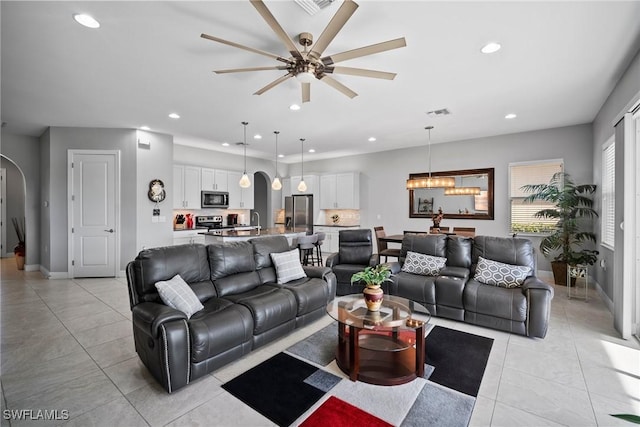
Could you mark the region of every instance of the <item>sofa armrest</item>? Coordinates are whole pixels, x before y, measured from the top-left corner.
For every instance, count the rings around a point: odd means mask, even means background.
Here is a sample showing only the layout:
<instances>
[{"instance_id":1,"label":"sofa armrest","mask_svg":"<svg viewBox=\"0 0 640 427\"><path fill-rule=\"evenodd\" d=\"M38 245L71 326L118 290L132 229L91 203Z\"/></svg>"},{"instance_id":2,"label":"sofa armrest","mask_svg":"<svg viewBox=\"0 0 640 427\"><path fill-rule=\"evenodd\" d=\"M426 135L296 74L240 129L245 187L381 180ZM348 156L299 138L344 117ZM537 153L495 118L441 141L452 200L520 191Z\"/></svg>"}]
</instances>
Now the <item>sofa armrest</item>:
<instances>
[{"instance_id":1,"label":"sofa armrest","mask_svg":"<svg viewBox=\"0 0 640 427\"><path fill-rule=\"evenodd\" d=\"M446 266L442 269L441 269L438 275L441 276L449 276L464 279L468 279L470 275L470 271L468 268L451 266Z\"/></svg>"},{"instance_id":2,"label":"sofa armrest","mask_svg":"<svg viewBox=\"0 0 640 427\"><path fill-rule=\"evenodd\" d=\"M552 286L535 277L528 277L521 288L527 299L528 311L526 328L528 337L534 337L545 338L548 328L551 306L551 301L554 295L554 291Z\"/></svg>"},{"instance_id":3,"label":"sofa armrest","mask_svg":"<svg viewBox=\"0 0 640 427\"><path fill-rule=\"evenodd\" d=\"M389 267L392 275L399 273L401 270L401 266L399 262L395 261L396 262L390 262L386 263Z\"/></svg>"},{"instance_id":4,"label":"sofa armrest","mask_svg":"<svg viewBox=\"0 0 640 427\"><path fill-rule=\"evenodd\" d=\"M332 272L331 268L327 267L317 266L302 266L305 273L308 277L313 278L320 278L324 279L327 274Z\"/></svg>"},{"instance_id":5,"label":"sofa armrest","mask_svg":"<svg viewBox=\"0 0 640 427\"><path fill-rule=\"evenodd\" d=\"M336 265L340 264L339 252L338 254L337 252L328 256L326 262L325 266L331 268Z\"/></svg>"},{"instance_id":6,"label":"sofa armrest","mask_svg":"<svg viewBox=\"0 0 640 427\"><path fill-rule=\"evenodd\" d=\"M144 302L133 307L132 312L133 324L152 338L158 338L160 326L164 323L182 319L187 320L187 316L182 312L165 305L151 302Z\"/></svg>"}]
</instances>

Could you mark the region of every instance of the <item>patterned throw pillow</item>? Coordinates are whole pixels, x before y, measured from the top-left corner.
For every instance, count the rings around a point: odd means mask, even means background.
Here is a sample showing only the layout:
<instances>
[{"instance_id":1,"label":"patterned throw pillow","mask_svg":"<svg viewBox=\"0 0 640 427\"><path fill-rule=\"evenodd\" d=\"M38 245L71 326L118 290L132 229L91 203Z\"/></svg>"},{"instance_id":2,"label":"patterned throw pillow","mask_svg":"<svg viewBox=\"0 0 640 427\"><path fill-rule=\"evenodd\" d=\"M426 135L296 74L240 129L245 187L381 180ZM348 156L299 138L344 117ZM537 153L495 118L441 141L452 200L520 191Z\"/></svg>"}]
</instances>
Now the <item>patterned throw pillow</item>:
<instances>
[{"instance_id":1,"label":"patterned throw pillow","mask_svg":"<svg viewBox=\"0 0 640 427\"><path fill-rule=\"evenodd\" d=\"M526 278L530 275L532 269L528 266L522 266L507 264L479 257L474 279L484 284L508 288L513 288L521 286Z\"/></svg>"},{"instance_id":2,"label":"patterned throw pillow","mask_svg":"<svg viewBox=\"0 0 640 427\"><path fill-rule=\"evenodd\" d=\"M445 267L446 262L446 258L428 255L410 251L408 251L403 265L401 271L419 275L434 276L438 275L441 269Z\"/></svg>"},{"instance_id":3,"label":"patterned throw pillow","mask_svg":"<svg viewBox=\"0 0 640 427\"><path fill-rule=\"evenodd\" d=\"M162 301L168 306L183 312L189 318L195 313L204 308L200 301L189 285L178 274L168 281L160 281L155 283L155 286L159 294Z\"/></svg>"},{"instance_id":4,"label":"patterned throw pillow","mask_svg":"<svg viewBox=\"0 0 640 427\"><path fill-rule=\"evenodd\" d=\"M270 253L271 257L276 269L277 281L281 285L296 279L307 277L301 265L300 260L299 249L296 248L290 251L279 253Z\"/></svg>"}]
</instances>

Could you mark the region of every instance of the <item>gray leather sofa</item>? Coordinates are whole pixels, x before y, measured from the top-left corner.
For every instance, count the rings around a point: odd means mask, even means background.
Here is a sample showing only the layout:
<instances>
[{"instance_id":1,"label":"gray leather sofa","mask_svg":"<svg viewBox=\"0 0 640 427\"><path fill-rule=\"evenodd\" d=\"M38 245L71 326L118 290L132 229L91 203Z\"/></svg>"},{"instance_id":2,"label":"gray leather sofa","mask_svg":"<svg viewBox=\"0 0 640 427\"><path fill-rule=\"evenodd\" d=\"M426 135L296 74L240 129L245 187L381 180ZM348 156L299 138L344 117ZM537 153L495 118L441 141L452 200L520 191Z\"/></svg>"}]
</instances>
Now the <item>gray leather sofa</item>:
<instances>
[{"instance_id":1,"label":"gray leather sofa","mask_svg":"<svg viewBox=\"0 0 640 427\"><path fill-rule=\"evenodd\" d=\"M536 277L536 258L532 242L526 239L479 236L472 238L456 237L450 238L445 235L407 234L403 240L399 261L391 264L393 273L390 294L404 297L420 303L429 309L432 315L456 320L528 336L544 338L547 332L552 299L554 294L553 286L543 282ZM531 267L531 272L520 287L508 288L484 284L474 279L479 257L511 265ZM427 276L400 271L409 251L446 258L446 265L437 276Z\"/></svg>"},{"instance_id":2,"label":"gray leather sofa","mask_svg":"<svg viewBox=\"0 0 640 427\"><path fill-rule=\"evenodd\" d=\"M336 296L336 276L326 267L302 267L308 277L277 285L277 275L269 254L290 251L287 239L282 236L255 238L251 241L206 245L194 244L150 249L142 251L126 268L132 316L135 347L140 358L158 382L170 393L265 344L289 333L295 329L323 316L327 303ZM156 291L155 282L170 280L179 273L197 296L204 308L189 318L183 313L164 304Z\"/></svg>"}]
</instances>

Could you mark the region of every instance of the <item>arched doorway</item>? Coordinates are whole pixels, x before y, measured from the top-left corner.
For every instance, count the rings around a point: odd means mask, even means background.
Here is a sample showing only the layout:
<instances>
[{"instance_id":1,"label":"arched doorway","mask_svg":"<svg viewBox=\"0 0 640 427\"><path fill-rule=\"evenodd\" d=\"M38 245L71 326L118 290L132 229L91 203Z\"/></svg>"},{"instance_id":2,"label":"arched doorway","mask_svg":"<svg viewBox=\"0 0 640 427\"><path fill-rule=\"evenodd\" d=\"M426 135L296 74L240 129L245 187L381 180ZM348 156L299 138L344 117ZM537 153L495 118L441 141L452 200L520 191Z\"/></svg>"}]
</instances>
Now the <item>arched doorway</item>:
<instances>
[{"instance_id":1,"label":"arched doorway","mask_svg":"<svg viewBox=\"0 0 640 427\"><path fill-rule=\"evenodd\" d=\"M254 172L254 178L253 182L254 186L254 208L251 212L252 218L254 217L253 212L258 212L260 219L260 226L263 228L271 227L273 223L273 215L271 191L270 178L266 173L262 171Z\"/></svg>"},{"instance_id":2,"label":"arched doorway","mask_svg":"<svg viewBox=\"0 0 640 427\"><path fill-rule=\"evenodd\" d=\"M25 223L26 211L25 212L26 200L26 183L24 175L21 169L10 159L1 154L0 159L0 217L1 225L0 236L2 248L0 256L5 257L14 257L14 249L19 243L18 236L13 225L14 217L21 226Z\"/></svg>"}]
</instances>

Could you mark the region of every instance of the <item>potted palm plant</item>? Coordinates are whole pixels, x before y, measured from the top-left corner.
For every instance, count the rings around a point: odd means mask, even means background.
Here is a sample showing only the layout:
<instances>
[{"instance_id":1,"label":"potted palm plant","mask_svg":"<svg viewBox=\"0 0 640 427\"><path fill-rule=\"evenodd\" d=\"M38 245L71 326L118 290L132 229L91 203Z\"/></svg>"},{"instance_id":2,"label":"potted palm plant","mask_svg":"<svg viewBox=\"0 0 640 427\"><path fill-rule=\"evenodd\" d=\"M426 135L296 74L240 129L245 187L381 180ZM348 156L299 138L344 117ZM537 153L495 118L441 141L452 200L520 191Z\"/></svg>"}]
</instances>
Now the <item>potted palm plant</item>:
<instances>
[{"instance_id":1,"label":"potted palm plant","mask_svg":"<svg viewBox=\"0 0 640 427\"><path fill-rule=\"evenodd\" d=\"M591 196L596 190L596 185L590 184L576 184L567 173L557 172L547 184L526 185L521 188L530 195L524 199L524 203L531 203L538 200L552 203L553 207L546 208L534 213L537 218L556 220L549 234L543 238L540 244L540 251L548 258L552 258L552 268L556 285L566 285L567 266L588 265L593 265L597 259L598 251L584 248L583 245L589 242L596 243L596 236L591 230L591 220L599 215L593 208L593 201Z\"/></svg>"},{"instance_id":2,"label":"potted palm plant","mask_svg":"<svg viewBox=\"0 0 640 427\"><path fill-rule=\"evenodd\" d=\"M370 266L359 272L352 275L351 280L351 284L360 281L364 282L365 288L363 292L366 304L369 311L378 311L381 305L383 298L383 292L381 285L386 281L390 281L391 271L388 264L379 264L373 267Z\"/></svg>"}]
</instances>

